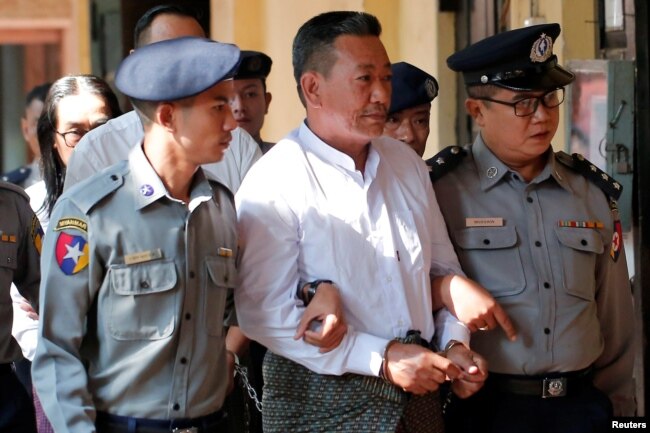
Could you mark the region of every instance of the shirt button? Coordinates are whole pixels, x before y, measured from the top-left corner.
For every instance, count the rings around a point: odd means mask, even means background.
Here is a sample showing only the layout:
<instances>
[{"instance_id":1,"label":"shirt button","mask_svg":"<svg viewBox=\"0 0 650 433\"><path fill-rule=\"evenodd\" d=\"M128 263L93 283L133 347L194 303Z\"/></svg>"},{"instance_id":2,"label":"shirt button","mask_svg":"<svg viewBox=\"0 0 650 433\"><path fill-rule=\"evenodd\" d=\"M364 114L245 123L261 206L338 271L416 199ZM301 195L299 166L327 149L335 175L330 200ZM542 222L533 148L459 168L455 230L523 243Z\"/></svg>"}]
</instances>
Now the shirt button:
<instances>
[{"instance_id":1,"label":"shirt button","mask_svg":"<svg viewBox=\"0 0 650 433\"><path fill-rule=\"evenodd\" d=\"M140 283L140 287L145 289L150 287L149 282L145 280L146 281L141 281Z\"/></svg>"},{"instance_id":2,"label":"shirt button","mask_svg":"<svg viewBox=\"0 0 650 433\"><path fill-rule=\"evenodd\" d=\"M188 320L192 319L191 318L191 314L190 313L186 313L185 315L185 319Z\"/></svg>"},{"instance_id":3,"label":"shirt button","mask_svg":"<svg viewBox=\"0 0 650 433\"><path fill-rule=\"evenodd\" d=\"M540 247L542 246L542 243L539 241L535 241L535 246Z\"/></svg>"},{"instance_id":4,"label":"shirt button","mask_svg":"<svg viewBox=\"0 0 650 433\"><path fill-rule=\"evenodd\" d=\"M386 278L387 282L391 282L392 280L392 279L390 276Z\"/></svg>"},{"instance_id":5,"label":"shirt button","mask_svg":"<svg viewBox=\"0 0 650 433\"><path fill-rule=\"evenodd\" d=\"M178 411L180 409L180 405L177 403L175 403L172 408L174 411Z\"/></svg>"},{"instance_id":6,"label":"shirt button","mask_svg":"<svg viewBox=\"0 0 650 433\"><path fill-rule=\"evenodd\" d=\"M189 276L191 279L195 278L195 273L194 271L190 271L189 274Z\"/></svg>"},{"instance_id":7,"label":"shirt button","mask_svg":"<svg viewBox=\"0 0 650 433\"><path fill-rule=\"evenodd\" d=\"M551 333L549 332L551 332L549 328L544 328L544 333L547 335Z\"/></svg>"},{"instance_id":8,"label":"shirt button","mask_svg":"<svg viewBox=\"0 0 650 433\"><path fill-rule=\"evenodd\" d=\"M180 363L183 364L183 365L187 363L187 359L184 357L180 359Z\"/></svg>"},{"instance_id":9,"label":"shirt button","mask_svg":"<svg viewBox=\"0 0 650 433\"><path fill-rule=\"evenodd\" d=\"M544 288L549 289L551 287L549 283L548 282L544 282L543 284Z\"/></svg>"},{"instance_id":10,"label":"shirt button","mask_svg":"<svg viewBox=\"0 0 650 433\"><path fill-rule=\"evenodd\" d=\"M490 244L490 240L488 239L484 239L483 242L483 244L488 245Z\"/></svg>"},{"instance_id":11,"label":"shirt button","mask_svg":"<svg viewBox=\"0 0 650 433\"><path fill-rule=\"evenodd\" d=\"M526 197L528 198L526 199L528 203L532 203L533 201L534 200L530 197Z\"/></svg>"},{"instance_id":12,"label":"shirt button","mask_svg":"<svg viewBox=\"0 0 650 433\"><path fill-rule=\"evenodd\" d=\"M584 239L583 239L580 241L581 245L585 246L589 243Z\"/></svg>"}]
</instances>

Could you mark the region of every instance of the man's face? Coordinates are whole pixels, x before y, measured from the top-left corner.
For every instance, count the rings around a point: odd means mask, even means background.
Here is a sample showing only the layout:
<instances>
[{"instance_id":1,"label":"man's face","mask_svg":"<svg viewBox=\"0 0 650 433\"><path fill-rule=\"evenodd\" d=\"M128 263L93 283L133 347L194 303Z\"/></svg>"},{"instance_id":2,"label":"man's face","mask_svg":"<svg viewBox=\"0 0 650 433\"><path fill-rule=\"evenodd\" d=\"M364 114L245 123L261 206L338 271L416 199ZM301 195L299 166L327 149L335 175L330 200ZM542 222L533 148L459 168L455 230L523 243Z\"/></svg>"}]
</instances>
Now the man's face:
<instances>
[{"instance_id":1,"label":"man's face","mask_svg":"<svg viewBox=\"0 0 650 433\"><path fill-rule=\"evenodd\" d=\"M233 89L231 79L219 83L196 96L179 101L170 103L174 108L174 133L180 146L179 151L179 157L196 165L222 161L231 140L231 131L237 127L237 123L234 118L229 103Z\"/></svg>"},{"instance_id":2,"label":"man's face","mask_svg":"<svg viewBox=\"0 0 650 433\"><path fill-rule=\"evenodd\" d=\"M44 106L43 102L37 99L33 99L25 109L24 115L21 119L21 128L23 136L31 151L36 157L40 157L40 151L37 134L37 126L38 120L42 112Z\"/></svg>"},{"instance_id":3,"label":"man's face","mask_svg":"<svg viewBox=\"0 0 650 433\"><path fill-rule=\"evenodd\" d=\"M260 140L260 131L263 125L265 116L268 112L268 107L271 101L271 94L265 91L261 79L256 78L250 79L237 79L233 81L234 90L233 97L230 101L231 108L234 116L239 126L248 132L256 140Z\"/></svg>"},{"instance_id":4,"label":"man's face","mask_svg":"<svg viewBox=\"0 0 650 433\"><path fill-rule=\"evenodd\" d=\"M431 104L427 103L404 109L388 115L384 130L384 135L397 139L409 145L419 156L423 156L430 131L430 114Z\"/></svg>"},{"instance_id":5,"label":"man's face","mask_svg":"<svg viewBox=\"0 0 650 433\"><path fill-rule=\"evenodd\" d=\"M558 126L559 118L559 107L547 108L540 103L534 114L524 117L516 116L513 107L492 102L486 102L469 98L465 104L471 114L473 105L477 111L472 115L481 129L481 134L485 142L495 155L509 166L514 167L529 163L535 160L545 153L549 148ZM535 91L523 92L504 89L500 89L491 98L499 101L514 102L522 99L543 95L545 91Z\"/></svg>"},{"instance_id":6,"label":"man's face","mask_svg":"<svg viewBox=\"0 0 650 433\"><path fill-rule=\"evenodd\" d=\"M322 110L322 115L327 117L327 128L350 142L366 145L370 138L379 137L383 132L387 111L391 95L391 73L390 62L383 45L378 37L370 36L355 36L345 35L337 38L334 44L336 60L327 77L320 76L319 83L320 107L316 110Z\"/></svg>"}]
</instances>

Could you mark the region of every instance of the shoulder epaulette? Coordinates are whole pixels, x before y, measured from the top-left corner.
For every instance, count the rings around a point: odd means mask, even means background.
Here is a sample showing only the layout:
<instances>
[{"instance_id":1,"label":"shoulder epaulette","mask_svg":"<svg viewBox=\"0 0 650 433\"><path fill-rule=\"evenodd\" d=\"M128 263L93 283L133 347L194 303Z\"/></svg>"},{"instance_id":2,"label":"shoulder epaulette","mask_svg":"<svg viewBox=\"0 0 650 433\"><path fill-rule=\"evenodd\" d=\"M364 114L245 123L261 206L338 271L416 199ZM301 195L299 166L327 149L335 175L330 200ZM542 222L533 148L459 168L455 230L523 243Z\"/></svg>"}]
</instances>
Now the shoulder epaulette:
<instances>
[{"instance_id":1,"label":"shoulder epaulette","mask_svg":"<svg viewBox=\"0 0 650 433\"><path fill-rule=\"evenodd\" d=\"M467 151L463 148L459 146L449 146L441 151L430 159L426 160L426 163L429 169L429 175L432 183L451 171L456 168L467 154Z\"/></svg>"},{"instance_id":2,"label":"shoulder epaulette","mask_svg":"<svg viewBox=\"0 0 650 433\"><path fill-rule=\"evenodd\" d=\"M97 175L75 185L69 191L69 196L83 213L88 213L92 207L105 197L120 187L124 182L124 177L130 169L126 160L121 163L103 170Z\"/></svg>"},{"instance_id":3,"label":"shoulder epaulette","mask_svg":"<svg viewBox=\"0 0 650 433\"><path fill-rule=\"evenodd\" d=\"M558 161L571 168L595 184L609 197L618 200L622 192L623 186L609 175L600 169L594 164L589 161L580 154L576 153L572 154L571 156L564 152L560 151L555 154Z\"/></svg>"},{"instance_id":4,"label":"shoulder epaulette","mask_svg":"<svg viewBox=\"0 0 650 433\"><path fill-rule=\"evenodd\" d=\"M224 184L219 180L214 177L209 173L204 171L204 173L210 185L213 189L218 188L224 191L233 199L234 199L234 194L229 187Z\"/></svg>"},{"instance_id":5,"label":"shoulder epaulette","mask_svg":"<svg viewBox=\"0 0 650 433\"><path fill-rule=\"evenodd\" d=\"M15 184L20 185L29 177L32 171L32 168L28 166L23 166L2 175L0 179L3 181L8 182Z\"/></svg>"},{"instance_id":6,"label":"shoulder epaulette","mask_svg":"<svg viewBox=\"0 0 650 433\"><path fill-rule=\"evenodd\" d=\"M29 197L23 188L12 183L5 181L0 181L0 188L6 189L16 193L25 199L29 202Z\"/></svg>"}]
</instances>

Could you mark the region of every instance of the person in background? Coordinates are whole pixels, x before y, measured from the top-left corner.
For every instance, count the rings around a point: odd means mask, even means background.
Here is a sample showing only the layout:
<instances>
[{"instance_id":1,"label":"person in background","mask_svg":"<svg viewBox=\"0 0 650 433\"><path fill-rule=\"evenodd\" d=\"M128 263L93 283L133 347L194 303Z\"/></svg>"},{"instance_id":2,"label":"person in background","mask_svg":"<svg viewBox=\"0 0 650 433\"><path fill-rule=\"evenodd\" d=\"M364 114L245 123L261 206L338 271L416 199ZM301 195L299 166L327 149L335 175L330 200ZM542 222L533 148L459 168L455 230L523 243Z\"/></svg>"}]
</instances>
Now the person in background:
<instances>
[{"instance_id":1,"label":"person in background","mask_svg":"<svg viewBox=\"0 0 650 433\"><path fill-rule=\"evenodd\" d=\"M438 94L438 83L434 77L413 65L405 62L399 62L391 65L392 76L391 80L392 88L391 102L384 131L384 135L397 139L407 144L422 158L426 147L426 142L430 132L430 118L431 104Z\"/></svg>"},{"instance_id":2,"label":"person in background","mask_svg":"<svg viewBox=\"0 0 650 433\"><path fill-rule=\"evenodd\" d=\"M36 424L33 403L23 384L19 381L13 370L13 363L22 358L20 346L11 335L11 328L13 314L10 305L10 287L14 283L21 295L25 297L36 310L38 306L38 299L40 275L40 253L42 233L38 220L29 206L29 198L20 187L0 180L0 384L0 431L7 432L36 433Z\"/></svg>"},{"instance_id":3,"label":"person in background","mask_svg":"<svg viewBox=\"0 0 650 433\"><path fill-rule=\"evenodd\" d=\"M36 129L38 120L41 114L46 96L51 83L46 83L33 87L27 94L25 100L25 105L21 121L21 131L26 144L27 144L29 153L33 158L29 164L7 173L0 177L1 180L16 184L24 188L31 186L41 179L40 166L40 150L38 142Z\"/></svg>"},{"instance_id":4,"label":"person in background","mask_svg":"<svg viewBox=\"0 0 650 433\"><path fill-rule=\"evenodd\" d=\"M633 345L634 321L631 290L621 238L621 228L616 201L622 186L579 155L553 151L552 142L559 124L559 106L564 100L565 87L574 81L574 74L559 64L552 46L560 34L559 24L545 24L504 32L477 42L447 58L450 69L462 73L468 96L464 105L481 132L468 147L451 146L427 161L449 233L464 272L488 290L510 317L520 337L510 342L486 323L472 337L472 348L488 359L490 374L483 389L466 400L452 399L447 408L447 430L460 433L609 432L611 416L632 416L635 412L633 373L635 350Z\"/></svg>"},{"instance_id":5,"label":"person in background","mask_svg":"<svg viewBox=\"0 0 650 433\"><path fill-rule=\"evenodd\" d=\"M75 149L68 165L65 182L66 189L104 168L127 158L129 152L143 137L143 126L134 110L115 119L86 135ZM193 10L177 5L158 5L146 11L136 24L134 31L134 50L151 43L186 36L205 37L205 32L199 22L196 14ZM257 144L248 133L241 128L237 128L232 133L232 142L222 161L209 164L204 168L209 175L223 183L235 193L249 169L262 154Z\"/></svg>"},{"instance_id":6,"label":"person in background","mask_svg":"<svg viewBox=\"0 0 650 433\"><path fill-rule=\"evenodd\" d=\"M242 59L234 78L234 96L231 102L232 111L239 126L245 130L253 137L260 147L261 151L265 153L275 144L261 139L261 131L273 96L266 88L266 80L271 70L272 60L268 55L258 51L242 51Z\"/></svg>"},{"instance_id":7,"label":"person in background","mask_svg":"<svg viewBox=\"0 0 650 433\"><path fill-rule=\"evenodd\" d=\"M467 329L443 309L439 312L434 326L432 292L453 281L467 286L448 238L423 160L396 140L382 136L390 97L390 63L379 37L382 28L375 16L360 12L329 12L314 17L301 26L293 42L294 74L307 119L254 165L236 195L240 241L240 287L234 292L239 323L245 334L269 348L264 361L264 432L339 431L390 431L433 432L443 428L437 390L446 377L455 379L453 387L466 396L478 390L485 379L483 358L466 347ZM321 291L339 288L349 329L337 348L326 353L296 337L295 328ZM444 353L438 354L430 346L435 333Z\"/></svg>"},{"instance_id":8,"label":"person in background","mask_svg":"<svg viewBox=\"0 0 650 433\"><path fill-rule=\"evenodd\" d=\"M82 136L90 130L121 114L117 98L107 83L98 77L91 75L72 75L61 78L53 83L47 96L37 128L37 137L43 172L43 179L25 190L30 198L30 204L38 218L43 230L47 230L51 211L62 191L66 164L74 148ZM20 345L26 360L31 364L37 346L38 314L13 286L12 295L14 316L12 333ZM33 395L39 433L52 432L51 427L43 413L38 396Z\"/></svg>"}]
</instances>

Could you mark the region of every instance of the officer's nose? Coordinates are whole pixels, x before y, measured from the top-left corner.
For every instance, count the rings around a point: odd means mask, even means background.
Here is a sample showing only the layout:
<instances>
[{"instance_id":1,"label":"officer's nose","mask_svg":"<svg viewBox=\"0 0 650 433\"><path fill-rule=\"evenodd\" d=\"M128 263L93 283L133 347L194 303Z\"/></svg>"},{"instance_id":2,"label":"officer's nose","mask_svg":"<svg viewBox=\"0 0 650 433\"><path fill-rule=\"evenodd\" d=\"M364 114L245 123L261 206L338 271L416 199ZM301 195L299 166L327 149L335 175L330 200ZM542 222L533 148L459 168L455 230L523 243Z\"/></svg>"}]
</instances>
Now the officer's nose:
<instances>
[{"instance_id":1,"label":"officer's nose","mask_svg":"<svg viewBox=\"0 0 650 433\"><path fill-rule=\"evenodd\" d=\"M231 131L238 127L238 123L235 119L232 108L227 110L226 119L225 117L223 129L226 131Z\"/></svg>"},{"instance_id":2,"label":"officer's nose","mask_svg":"<svg viewBox=\"0 0 650 433\"><path fill-rule=\"evenodd\" d=\"M240 99L239 95L235 95L230 99L229 103L233 113L237 113L243 110L243 106L241 102L241 97Z\"/></svg>"},{"instance_id":3,"label":"officer's nose","mask_svg":"<svg viewBox=\"0 0 650 433\"><path fill-rule=\"evenodd\" d=\"M371 97L371 102L383 104L384 106L388 107L390 103L391 93L391 85L390 81L385 80L378 78L374 82Z\"/></svg>"},{"instance_id":4,"label":"officer's nose","mask_svg":"<svg viewBox=\"0 0 650 433\"><path fill-rule=\"evenodd\" d=\"M396 132L396 136L397 136L399 140L405 143L412 143L414 139L414 133L412 125L409 119L405 118L401 120L401 122Z\"/></svg>"}]
</instances>

